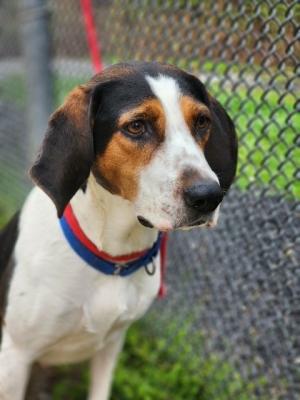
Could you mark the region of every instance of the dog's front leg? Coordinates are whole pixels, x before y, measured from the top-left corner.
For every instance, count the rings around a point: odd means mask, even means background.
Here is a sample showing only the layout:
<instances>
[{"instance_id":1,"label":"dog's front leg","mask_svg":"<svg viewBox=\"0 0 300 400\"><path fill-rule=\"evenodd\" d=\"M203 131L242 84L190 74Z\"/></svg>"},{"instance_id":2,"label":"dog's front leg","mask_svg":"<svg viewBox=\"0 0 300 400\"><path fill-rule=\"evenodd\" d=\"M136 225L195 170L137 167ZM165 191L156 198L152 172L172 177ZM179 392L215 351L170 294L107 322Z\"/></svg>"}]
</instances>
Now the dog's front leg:
<instances>
[{"instance_id":1,"label":"dog's front leg","mask_svg":"<svg viewBox=\"0 0 300 400\"><path fill-rule=\"evenodd\" d=\"M25 391L29 377L31 366L31 359L26 351L16 346L10 338L8 334L4 334L2 338L2 347L0 351L0 400L23 400L25 395Z\"/></svg>"},{"instance_id":2,"label":"dog's front leg","mask_svg":"<svg viewBox=\"0 0 300 400\"><path fill-rule=\"evenodd\" d=\"M92 360L91 367L91 384L89 396L88 400L108 400L109 398L110 391L112 379L112 375L115 367L118 355L122 347L124 339L125 333L126 332L122 332L118 338L96 353Z\"/></svg>"}]
</instances>

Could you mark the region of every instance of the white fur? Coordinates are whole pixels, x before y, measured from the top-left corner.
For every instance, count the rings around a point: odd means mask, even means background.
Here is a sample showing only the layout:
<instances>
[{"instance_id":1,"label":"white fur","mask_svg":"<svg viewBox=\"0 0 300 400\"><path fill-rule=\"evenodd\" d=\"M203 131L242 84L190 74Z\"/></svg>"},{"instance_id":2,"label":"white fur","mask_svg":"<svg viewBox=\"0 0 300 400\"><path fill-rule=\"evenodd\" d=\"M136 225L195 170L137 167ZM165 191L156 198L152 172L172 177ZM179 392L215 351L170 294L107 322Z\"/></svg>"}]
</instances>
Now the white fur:
<instances>
[{"instance_id":1,"label":"white fur","mask_svg":"<svg viewBox=\"0 0 300 400\"><path fill-rule=\"evenodd\" d=\"M142 269L126 278L102 274L88 266L72 250L63 235L56 214L56 210L50 199L39 189L35 187L29 196L22 211L20 223L20 234L15 251L16 267L9 292L2 346L0 354L0 400L22 400L31 363L37 360L47 365L80 361L90 358L96 353L106 353L102 364L95 360L94 371L101 369L106 378L92 384L91 399L108 399L110 376L124 332L130 323L144 314L157 294L160 280L158 260L155 276L150 276ZM155 239L157 232L143 227L138 222L130 204L126 201L105 191L90 178L86 195L79 191L72 200L73 209L83 229L100 248L115 255L136 251L146 247L150 247Z\"/></svg>"},{"instance_id":2,"label":"white fur","mask_svg":"<svg viewBox=\"0 0 300 400\"><path fill-rule=\"evenodd\" d=\"M152 90L160 101L165 112L166 122L165 140L163 144L151 161L140 173L138 196L135 202L136 213L142 216L148 220L155 226L162 230L168 230L181 226L184 219L185 209L182 196L179 190L179 179L184 170L188 168L192 168L199 173L203 179L210 179L218 182L218 178L209 165L201 149L192 136L184 118L180 103L181 92L176 81L170 77L160 75L156 78L148 76L146 78Z\"/></svg>"}]
</instances>

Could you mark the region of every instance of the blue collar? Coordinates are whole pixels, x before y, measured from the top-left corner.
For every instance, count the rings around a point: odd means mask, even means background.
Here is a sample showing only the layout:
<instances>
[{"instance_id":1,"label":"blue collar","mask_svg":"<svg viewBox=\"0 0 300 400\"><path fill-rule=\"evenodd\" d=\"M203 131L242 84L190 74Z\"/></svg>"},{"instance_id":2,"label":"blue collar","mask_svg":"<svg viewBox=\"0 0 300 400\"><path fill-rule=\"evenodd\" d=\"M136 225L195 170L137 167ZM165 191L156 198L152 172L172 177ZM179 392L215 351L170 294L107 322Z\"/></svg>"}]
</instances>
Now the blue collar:
<instances>
[{"instance_id":1,"label":"blue collar","mask_svg":"<svg viewBox=\"0 0 300 400\"><path fill-rule=\"evenodd\" d=\"M60 224L66 239L72 248L77 254L82 259L89 265L95 269L107 275L116 275L124 277L132 274L144 266L147 272L151 274L147 267L157 255L161 247L163 235L160 232L157 239L151 248L143 252L135 253L139 256L133 260L127 261L123 261L122 258L129 259L131 255L118 257L114 257L122 261L110 261L115 258L108 255L108 254L98 250L94 244L87 238L80 227L78 222L73 212L70 203L66 209L63 216L60 220ZM155 268L153 268L153 273L155 272Z\"/></svg>"}]
</instances>

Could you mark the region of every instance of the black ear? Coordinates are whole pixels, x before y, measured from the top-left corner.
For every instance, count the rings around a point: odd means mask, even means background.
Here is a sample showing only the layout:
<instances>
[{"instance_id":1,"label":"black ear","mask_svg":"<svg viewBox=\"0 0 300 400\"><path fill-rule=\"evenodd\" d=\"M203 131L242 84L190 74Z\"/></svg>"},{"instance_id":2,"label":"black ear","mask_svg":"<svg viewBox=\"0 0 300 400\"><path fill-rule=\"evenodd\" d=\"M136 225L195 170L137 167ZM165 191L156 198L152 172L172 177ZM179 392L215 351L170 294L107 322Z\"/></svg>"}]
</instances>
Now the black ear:
<instances>
[{"instance_id":1,"label":"black ear","mask_svg":"<svg viewBox=\"0 0 300 400\"><path fill-rule=\"evenodd\" d=\"M30 174L35 183L43 189L53 201L57 209L58 217L62 215L67 204L76 192L84 183L88 177L94 159L93 140L90 126L89 115L89 106L91 95L91 88L88 86L79 86L71 92L65 102L50 118L48 129L38 156L30 171Z\"/></svg>"},{"instance_id":2,"label":"black ear","mask_svg":"<svg viewBox=\"0 0 300 400\"><path fill-rule=\"evenodd\" d=\"M233 122L227 113L217 100L210 96L209 106L213 117L212 128L209 139L205 147L205 155L208 162L213 171L217 174L222 189L226 192L229 188L233 181L236 173L238 148L236 132Z\"/></svg>"}]
</instances>

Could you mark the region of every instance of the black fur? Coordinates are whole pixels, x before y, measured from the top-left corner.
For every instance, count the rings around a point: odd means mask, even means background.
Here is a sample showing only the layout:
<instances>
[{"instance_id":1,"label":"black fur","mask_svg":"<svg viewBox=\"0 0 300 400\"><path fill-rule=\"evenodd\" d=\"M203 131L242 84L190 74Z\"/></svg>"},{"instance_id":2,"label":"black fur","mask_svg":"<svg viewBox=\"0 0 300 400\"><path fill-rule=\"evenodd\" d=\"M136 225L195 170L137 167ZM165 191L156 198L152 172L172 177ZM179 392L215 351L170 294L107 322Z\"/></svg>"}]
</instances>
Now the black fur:
<instances>
[{"instance_id":1,"label":"black fur","mask_svg":"<svg viewBox=\"0 0 300 400\"><path fill-rule=\"evenodd\" d=\"M49 123L49 127L46 134L40 154L37 159L30 172L31 176L40 187L46 192L56 205L59 218L61 216L68 202L77 191L86 181L90 172L94 157L92 140L92 136L89 130L89 124L83 122L83 127L80 129L74 125L72 120L62 110L58 110L52 117ZM86 113L86 119L88 118Z\"/></svg>"},{"instance_id":2,"label":"black fur","mask_svg":"<svg viewBox=\"0 0 300 400\"><path fill-rule=\"evenodd\" d=\"M19 212L17 212L12 218L9 222L0 232L0 280L5 270L10 258L13 251L18 234Z\"/></svg>"},{"instance_id":3,"label":"black fur","mask_svg":"<svg viewBox=\"0 0 300 400\"><path fill-rule=\"evenodd\" d=\"M13 265L12 254L14 249L18 234L19 217L19 213L16 213L14 216L6 226L0 233L0 343L1 341L1 332L2 322L4 315L6 302L6 298L10 280L12 273L13 269Z\"/></svg>"},{"instance_id":4,"label":"black fur","mask_svg":"<svg viewBox=\"0 0 300 400\"><path fill-rule=\"evenodd\" d=\"M49 127L45 137L40 155L31 170L31 175L36 183L49 195L56 205L58 216L62 215L67 204L79 188L84 186L91 169L99 182L107 189L114 193L113 182L106 182L98 168L93 168L95 156L101 156L116 130L116 122L121 112L138 105L146 99L155 97L144 75L157 76L161 74L174 78L184 94L188 94L207 105L210 109L214 118L212 131L205 150L207 160L214 172L218 175L222 189L226 193L235 175L237 159L237 142L233 123L219 103L210 97L204 86L196 77L168 64L142 62L116 65L97 75L86 85L80 87L84 94L72 110L78 109L81 113L76 123L72 120L72 112L69 116L68 107L63 107L54 113L49 123Z\"/></svg>"},{"instance_id":5,"label":"black fur","mask_svg":"<svg viewBox=\"0 0 300 400\"><path fill-rule=\"evenodd\" d=\"M128 64L120 64L131 70L131 73L120 81L107 82L105 87L98 86L95 90L97 94L94 97L93 107L97 107L97 112L94 111L95 118L93 130L94 144L94 148L95 154L101 154L105 149L115 130L114 123L119 115L124 109L136 106L147 98L152 98L156 97L153 93L148 83L145 78L145 75L156 77L160 74L172 77L177 83L184 94L191 96L208 106L211 112L213 117L211 134L205 148L205 155L210 166L217 175L219 179L221 187L224 193L228 190L235 176L237 163L237 139L234 125L231 119L222 106L212 97L208 93L204 85L198 78L175 67L167 64L140 62L135 62ZM110 185L102 180L99 175L99 171L95 171L96 177L101 184L108 189L112 191Z\"/></svg>"},{"instance_id":6,"label":"black fur","mask_svg":"<svg viewBox=\"0 0 300 400\"><path fill-rule=\"evenodd\" d=\"M214 117L212 121L212 128L209 139L205 147L205 155L208 162L213 171L216 173L220 182L220 185L224 193L228 190L234 179L236 171L237 164L238 144L234 125L231 119L222 106L213 98L210 103L210 109Z\"/></svg>"},{"instance_id":7,"label":"black fur","mask_svg":"<svg viewBox=\"0 0 300 400\"><path fill-rule=\"evenodd\" d=\"M137 63L136 65L143 73L151 76L156 77L160 74L164 75L169 76L175 80L183 93L191 96L205 104L209 106L209 96L203 83L193 75L190 74L174 66L167 64L163 64L154 62L152 63Z\"/></svg>"},{"instance_id":8,"label":"black fur","mask_svg":"<svg viewBox=\"0 0 300 400\"><path fill-rule=\"evenodd\" d=\"M99 85L94 89L92 108L95 118L93 126L94 150L95 154L100 155L102 154L116 129L116 122L121 113L140 104L147 99L156 98L144 76L138 76L137 74L133 74L116 81L106 82L105 84Z\"/></svg>"}]
</instances>

